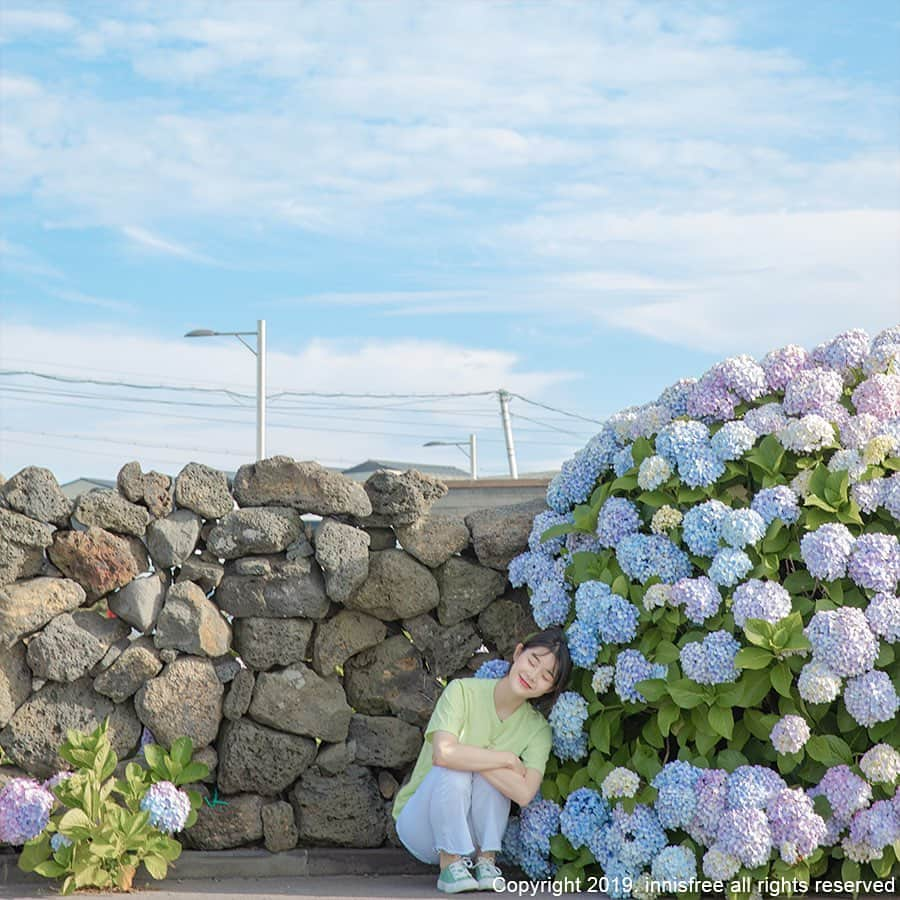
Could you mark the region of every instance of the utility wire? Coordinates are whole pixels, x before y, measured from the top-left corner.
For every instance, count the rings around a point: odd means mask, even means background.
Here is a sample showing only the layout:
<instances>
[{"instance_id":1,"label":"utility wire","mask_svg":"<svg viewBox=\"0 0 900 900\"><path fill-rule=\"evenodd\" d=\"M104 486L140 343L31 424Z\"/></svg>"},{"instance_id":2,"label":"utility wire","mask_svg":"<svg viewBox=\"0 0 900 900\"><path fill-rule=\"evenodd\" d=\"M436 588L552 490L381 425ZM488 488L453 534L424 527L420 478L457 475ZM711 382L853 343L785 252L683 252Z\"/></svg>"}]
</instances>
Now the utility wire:
<instances>
[{"instance_id":1,"label":"utility wire","mask_svg":"<svg viewBox=\"0 0 900 900\"><path fill-rule=\"evenodd\" d=\"M589 422L595 423L601 425L605 424L603 420L586 417L579 414L566 411L537 401L534 401L517 393L509 392L511 396L515 397L528 404L567 416Z\"/></svg>"}]
</instances>

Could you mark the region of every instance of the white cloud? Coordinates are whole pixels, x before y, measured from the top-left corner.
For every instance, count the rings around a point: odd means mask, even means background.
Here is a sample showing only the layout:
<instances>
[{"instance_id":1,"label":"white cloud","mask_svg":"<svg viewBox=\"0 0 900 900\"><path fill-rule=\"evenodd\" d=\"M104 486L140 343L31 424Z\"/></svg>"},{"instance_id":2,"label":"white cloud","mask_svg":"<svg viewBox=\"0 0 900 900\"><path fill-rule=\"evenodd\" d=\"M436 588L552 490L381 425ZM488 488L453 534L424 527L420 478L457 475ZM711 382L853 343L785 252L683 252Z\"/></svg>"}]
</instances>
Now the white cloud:
<instances>
[{"instance_id":1,"label":"white cloud","mask_svg":"<svg viewBox=\"0 0 900 900\"><path fill-rule=\"evenodd\" d=\"M145 466L173 472L194 458L230 469L253 458L255 443L255 363L250 354L233 339L182 340L162 338L130 331L125 326L64 331L5 322L0 330L0 356L7 367L79 378L228 389L238 395L128 390L23 377L0 379L0 407L5 435L0 440L0 469L7 477L26 464L45 465L63 481L81 475L114 477L119 464L138 457ZM484 471L504 472L505 464L496 396L461 398L457 400L393 400L274 397L289 389L327 393L438 394L492 391L502 387L540 400L575 377L573 373L528 367L515 354L467 347L442 341L405 339L349 341L311 340L292 349L281 346L268 352L269 429L268 451L345 466L369 457L456 463L454 447L425 451L421 445L428 439L455 440L475 429L481 442L480 455ZM548 432L529 434L524 424L519 446L520 468L529 468L529 461L564 455L585 441ZM116 442L130 440L161 446L133 448ZM168 448L195 447L196 452Z\"/></svg>"},{"instance_id":2,"label":"white cloud","mask_svg":"<svg viewBox=\"0 0 900 900\"><path fill-rule=\"evenodd\" d=\"M0 42L7 42L16 37L27 37L37 32L69 32L75 28L76 22L72 17L65 13L53 10L36 10L5 8L0 13Z\"/></svg>"},{"instance_id":3,"label":"white cloud","mask_svg":"<svg viewBox=\"0 0 900 900\"><path fill-rule=\"evenodd\" d=\"M217 261L201 253L195 251L183 245L161 237L146 229L135 226L123 226L120 231L130 240L141 247L164 255L168 255L194 262L213 265L219 265Z\"/></svg>"}]
</instances>

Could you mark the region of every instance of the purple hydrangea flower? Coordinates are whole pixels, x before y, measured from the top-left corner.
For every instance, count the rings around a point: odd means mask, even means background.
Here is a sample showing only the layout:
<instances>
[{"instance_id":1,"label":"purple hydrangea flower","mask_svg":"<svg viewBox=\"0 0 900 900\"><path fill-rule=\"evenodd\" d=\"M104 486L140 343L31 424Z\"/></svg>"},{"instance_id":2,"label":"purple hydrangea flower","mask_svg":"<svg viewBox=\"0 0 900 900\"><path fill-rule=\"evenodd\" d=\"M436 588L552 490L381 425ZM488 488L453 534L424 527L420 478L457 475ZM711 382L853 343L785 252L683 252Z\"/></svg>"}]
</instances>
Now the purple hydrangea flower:
<instances>
[{"instance_id":1,"label":"purple hydrangea flower","mask_svg":"<svg viewBox=\"0 0 900 900\"><path fill-rule=\"evenodd\" d=\"M833 581L844 577L854 540L852 535L845 525L837 523L827 523L804 535L801 541L801 555L812 577L827 581Z\"/></svg>"},{"instance_id":2,"label":"purple hydrangea flower","mask_svg":"<svg viewBox=\"0 0 900 900\"><path fill-rule=\"evenodd\" d=\"M695 785L696 802L693 816L687 829L691 837L700 844L712 846L716 839L720 819L726 808L728 772L721 769L702 769Z\"/></svg>"},{"instance_id":3,"label":"purple hydrangea flower","mask_svg":"<svg viewBox=\"0 0 900 900\"><path fill-rule=\"evenodd\" d=\"M828 667L836 675L844 677L861 675L873 667L878 654L878 643L867 622L863 611L855 607L843 607L836 610L822 611L815 613L804 630L812 646L812 659Z\"/></svg>"},{"instance_id":4,"label":"purple hydrangea flower","mask_svg":"<svg viewBox=\"0 0 900 900\"><path fill-rule=\"evenodd\" d=\"M900 597L894 594L884 593L878 593L871 600L865 612L866 619L872 631L889 643L895 643L900 641Z\"/></svg>"},{"instance_id":5,"label":"purple hydrangea flower","mask_svg":"<svg viewBox=\"0 0 900 900\"><path fill-rule=\"evenodd\" d=\"M680 651L680 660L685 676L701 684L719 684L733 682L740 676L734 664L734 658L741 646L732 635L725 631L721 630L709 633L702 641L688 642Z\"/></svg>"},{"instance_id":6,"label":"purple hydrangea flower","mask_svg":"<svg viewBox=\"0 0 900 900\"><path fill-rule=\"evenodd\" d=\"M806 791L812 799L823 794L829 802L833 816L838 822L846 825L856 811L867 806L872 797L872 789L866 781L852 772L846 764L828 768L818 785Z\"/></svg>"},{"instance_id":7,"label":"purple hydrangea flower","mask_svg":"<svg viewBox=\"0 0 900 900\"><path fill-rule=\"evenodd\" d=\"M822 356L824 364L831 368L843 373L853 369L859 369L870 350L870 339L867 333L861 329L853 329L836 336L824 346Z\"/></svg>"},{"instance_id":8,"label":"purple hydrangea flower","mask_svg":"<svg viewBox=\"0 0 900 900\"><path fill-rule=\"evenodd\" d=\"M718 589L705 575L697 578L686 578L678 580L670 589L670 602L674 605L679 606L684 605L685 614L688 619L696 624L700 624L718 612L722 599Z\"/></svg>"},{"instance_id":9,"label":"purple hydrangea flower","mask_svg":"<svg viewBox=\"0 0 900 900\"><path fill-rule=\"evenodd\" d=\"M900 838L900 821L895 814L890 801L881 800L873 803L871 807L861 810L854 814L850 824L849 842L864 847L870 852L864 855L869 859L881 858L882 851ZM852 858L852 853L846 853ZM846 851L847 840L844 845Z\"/></svg>"},{"instance_id":10,"label":"purple hydrangea flower","mask_svg":"<svg viewBox=\"0 0 900 900\"><path fill-rule=\"evenodd\" d=\"M799 517L800 512L797 495L786 485L779 485L774 487L763 489L756 494L751 503L751 508L761 516L766 526L778 518L787 525L795 523Z\"/></svg>"},{"instance_id":11,"label":"purple hydrangea flower","mask_svg":"<svg viewBox=\"0 0 900 900\"><path fill-rule=\"evenodd\" d=\"M867 727L893 719L900 707L900 700L890 678L887 673L879 670L872 670L862 675L849 679L845 687L843 697L848 713L861 725Z\"/></svg>"},{"instance_id":12,"label":"purple hydrangea flower","mask_svg":"<svg viewBox=\"0 0 900 900\"><path fill-rule=\"evenodd\" d=\"M615 669L614 682L616 693L623 702L646 702L646 698L634 686L640 681L665 677L667 669L664 665L650 663L639 650L628 649L619 653L615 662Z\"/></svg>"},{"instance_id":13,"label":"purple hydrangea flower","mask_svg":"<svg viewBox=\"0 0 900 900\"><path fill-rule=\"evenodd\" d=\"M734 621L737 627L742 628L748 619L761 619L774 624L791 613L792 605L790 594L777 582L752 579L737 586L732 597Z\"/></svg>"},{"instance_id":14,"label":"purple hydrangea flower","mask_svg":"<svg viewBox=\"0 0 900 900\"><path fill-rule=\"evenodd\" d=\"M773 843L778 849L782 860L792 866L809 856L826 840L826 826L824 820L815 811L812 800L799 788L782 790L773 796L766 807Z\"/></svg>"},{"instance_id":15,"label":"purple hydrangea flower","mask_svg":"<svg viewBox=\"0 0 900 900\"><path fill-rule=\"evenodd\" d=\"M10 779L0 791L0 841L16 846L22 845L38 835L46 828L54 802L54 795L33 779L21 777Z\"/></svg>"},{"instance_id":16,"label":"purple hydrangea flower","mask_svg":"<svg viewBox=\"0 0 900 900\"><path fill-rule=\"evenodd\" d=\"M870 514L876 511L879 506L883 505L885 489L889 480L882 478L878 478L865 482L857 482L851 486L851 498L857 505L862 513Z\"/></svg>"},{"instance_id":17,"label":"purple hydrangea flower","mask_svg":"<svg viewBox=\"0 0 900 900\"><path fill-rule=\"evenodd\" d=\"M605 547L614 548L624 536L638 532L640 525L640 518L637 507L630 501L621 497L611 497L605 501L599 512L597 527L597 534L601 544Z\"/></svg>"},{"instance_id":18,"label":"purple hydrangea flower","mask_svg":"<svg viewBox=\"0 0 900 900\"><path fill-rule=\"evenodd\" d=\"M877 533L870 533L859 536L854 543L851 550L847 570L848 574L858 586L872 590L885 592L894 590L900 577L900 544L896 535Z\"/></svg>"},{"instance_id":19,"label":"purple hydrangea flower","mask_svg":"<svg viewBox=\"0 0 900 900\"><path fill-rule=\"evenodd\" d=\"M761 365L765 373L767 388L771 391L781 391L785 389L789 381L797 374L810 366L809 355L805 348L792 344L783 348L768 352L762 361Z\"/></svg>"},{"instance_id":20,"label":"purple hydrangea flower","mask_svg":"<svg viewBox=\"0 0 900 900\"><path fill-rule=\"evenodd\" d=\"M786 386L783 404L785 412L792 415L803 415L818 412L829 403L836 403L843 393L843 385L841 377L837 372L825 369L809 369L797 373Z\"/></svg>"},{"instance_id":21,"label":"purple hydrangea flower","mask_svg":"<svg viewBox=\"0 0 900 900\"><path fill-rule=\"evenodd\" d=\"M765 812L760 809L731 809L723 813L718 830L718 845L722 851L736 858L747 868L755 868L766 863L770 855L772 844L772 837L768 819Z\"/></svg>"},{"instance_id":22,"label":"purple hydrangea flower","mask_svg":"<svg viewBox=\"0 0 900 900\"><path fill-rule=\"evenodd\" d=\"M850 416L840 427L841 442L845 448L858 450L862 450L871 439L880 432L883 424L879 418L866 413Z\"/></svg>"},{"instance_id":23,"label":"purple hydrangea flower","mask_svg":"<svg viewBox=\"0 0 900 900\"><path fill-rule=\"evenodd\" d=\"M755 432L758 437L778 433L788 424L788 418L784 415L782 404L773 402L747 410L742 421Z\"/></svg>"},{"instance_id":24,"label":"purple hydrangea flower","mask_svg":"<svg viewBox=\"0 0 900 900\"><path fill-rule=\"evenodd\" d=\"M187 794L168 781L159 781L148 788L140 802L140 810L149 811L149 823L161 831L170 835L183 830L191 810L190 801Z\"/></svg>"},{"instance_id":25,"label":"purple hydrangea flower","mask_svg":"<svg viewBox=\"0 0 900 900\"><path fill-rule=\"evenodd\" d=\"M859 384L854 390L852 396L852 401L858 413L868 413L883 421L900 418L900 375L876 373Z\"/></svg>"},{"instance_id":26,"label":"purple hydrangea flower","mask_svg":"<svg viewBox=\"0 0 900 900\"><path fill-rule=\"evenodd\" d=\"M777 752L781 754L796 753L803 748L810 736L810 728L805 719L797 715L786 715L776 722L770 733L770 741Z\"/></svg>"}]
</instances>

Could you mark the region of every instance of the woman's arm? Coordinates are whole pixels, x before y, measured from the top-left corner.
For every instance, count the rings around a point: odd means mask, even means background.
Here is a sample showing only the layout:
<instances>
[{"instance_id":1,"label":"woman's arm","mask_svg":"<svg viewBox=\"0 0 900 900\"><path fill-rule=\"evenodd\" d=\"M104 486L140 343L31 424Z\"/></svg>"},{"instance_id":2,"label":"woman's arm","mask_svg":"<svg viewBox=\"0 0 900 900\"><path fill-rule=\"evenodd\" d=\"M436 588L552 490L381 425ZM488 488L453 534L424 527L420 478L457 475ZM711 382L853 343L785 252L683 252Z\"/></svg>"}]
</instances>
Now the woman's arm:
<instances>
[{"instance_id":1,"label":"woman's arm","mask_svg":"<svg viewBox=\"0 0 900 900\"><path fill-rule=\"evenodd\" d=\"M442 731L435 731L431 738L433 747L432 760L433 764L462 771L509 770L513 775L517 771L522 772L521 778L525 771L523 764L514 753L483 748L459 743L455 735Z\"/></svg>"},{"instance_id":2,"label":"woman's arm","mask_svg":"<svg viewBox=\"0 0 900 900\"><path fill-rule=\"evenodd\" d=\"M540 772L534 769L527 769L524 777L511 770L497 768L480 771L481 776L504 795L521 807L527 806L532 800L540 787L542 776Z\"/></svg>"}]
</instances>

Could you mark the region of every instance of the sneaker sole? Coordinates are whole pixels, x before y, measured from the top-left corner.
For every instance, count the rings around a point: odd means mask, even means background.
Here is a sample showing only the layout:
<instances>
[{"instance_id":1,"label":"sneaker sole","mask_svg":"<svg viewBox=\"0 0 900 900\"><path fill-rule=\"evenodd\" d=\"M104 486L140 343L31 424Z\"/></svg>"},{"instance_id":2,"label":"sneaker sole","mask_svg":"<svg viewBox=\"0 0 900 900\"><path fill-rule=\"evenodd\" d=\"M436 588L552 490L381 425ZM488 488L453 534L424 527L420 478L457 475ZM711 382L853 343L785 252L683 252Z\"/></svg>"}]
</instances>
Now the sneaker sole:
<instances>
[{"instance_id":1,"label":"sneaker sole","mask_svg":"<svg viewBox=\"0 0 900 900\"><path fill-rule=\"evenodd\" d=\"M437 889L442 892L452 894L469 891L481 890L477 882L472 878L471 883L459 882L453 885L449 885L438 883Z\"/></svg>"}]
</instances>

